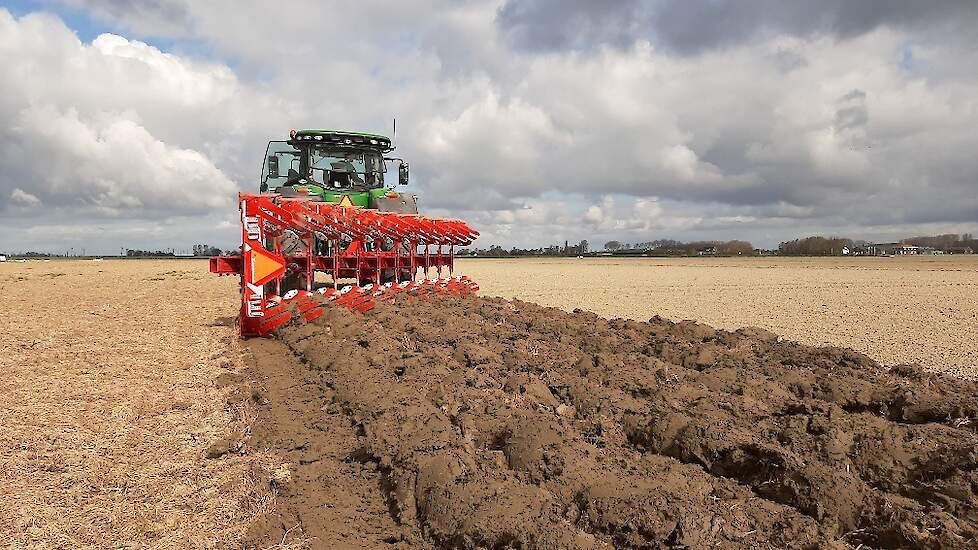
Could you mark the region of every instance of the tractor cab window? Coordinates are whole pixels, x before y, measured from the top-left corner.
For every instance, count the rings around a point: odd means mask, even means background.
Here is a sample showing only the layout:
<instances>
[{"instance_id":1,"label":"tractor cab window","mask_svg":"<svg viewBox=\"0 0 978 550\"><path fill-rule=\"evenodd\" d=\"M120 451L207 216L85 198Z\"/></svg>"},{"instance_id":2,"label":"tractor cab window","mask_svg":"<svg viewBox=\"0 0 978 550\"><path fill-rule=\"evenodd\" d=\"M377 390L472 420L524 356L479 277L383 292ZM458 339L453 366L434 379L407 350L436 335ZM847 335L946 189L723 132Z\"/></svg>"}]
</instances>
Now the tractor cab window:
<instances>
[{"instance_id":1,"label":"tractor cab window","mask_svg":"<svg viewBox=\"0 0 978 550\"><path fill-rule=\"evenodd\" d=\"M262 171L260 191L265 192L284 185L290 176L290 171L292 175L298 174L300 151L284 141L273 141L268 144Z\"/></svg>"},{"instance_id":2,"label":"tractor cab window","mask_svg":"<svg viewBox=\"0 0 978 550\"><path fill-rule=\"evenodd\" d=\"M310 176L313 181L329 189L375 188L383 186L383 176L385 169L382 155L376 152L368 151L319 147L313 147L310 151Z\"/></svg>"}]
</instances>

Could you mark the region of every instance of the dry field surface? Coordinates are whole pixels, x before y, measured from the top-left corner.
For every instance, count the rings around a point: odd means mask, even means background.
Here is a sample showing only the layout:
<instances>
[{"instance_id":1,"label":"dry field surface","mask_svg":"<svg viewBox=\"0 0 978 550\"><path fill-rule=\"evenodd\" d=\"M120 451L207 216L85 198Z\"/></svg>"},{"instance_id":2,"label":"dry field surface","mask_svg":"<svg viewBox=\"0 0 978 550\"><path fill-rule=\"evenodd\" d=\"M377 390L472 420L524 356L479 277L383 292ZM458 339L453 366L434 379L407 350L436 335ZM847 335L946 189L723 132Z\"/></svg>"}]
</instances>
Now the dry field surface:
<instances>
[{"instance_id":1,"label":"dry field surface","mask_svg":"<svg viewBox=\"0 0 978 550\"><path fill-rule=\"evenodd\" d=\"M978 368L978 255L931 257L824 259L811 258L653 259L529 259L509 260L475 259L459 261L458 269L480 283L481 295L511 297L566 310L581 308L603 316L647 320L655 314L674 320L693 319L719 328L760 327L805 344L851 347L889 365L916 361L927 369L976 376Z\"/></svg>"},{"instance_id":2,"label":"dry field surface","mask_svg":"<svg viewBox=\"0 0 978 550\"><path fill-rule=\"evenodd\" d=\"M258 454L211 461L204 457L216 442L247 428L248 410L229 410L213 380L241 368L240 352L228 318L238 305L233 281L211 277L204 262L55 261L0 264L0 533L0 547L25 548L140 547L197 548L233 546L252 517L265 509L270 498L264 471L275 471L274 459Z\"/></svg>"},{"instance_id":3,"label":"dry field surface","mask_svg":"<svg viewBox=\"0 0 978 550\"><path fill-rule=\"evenodd\" d=\"M362 316L338 310L316 325L288 328L275 340L237 341L231 321L239 305L235 279L212 277L202 261L103 261L0 263L0 548L226 548L252 542L259 547L378 548L474 547L485 544L554 547L672 545L857 547L964 547L976 534L976 386L910 369L886 369L857 353L782 343L762 330L724 332L693 324L619 322L495 299L399 303ZM909 260L657 260L463 261L459 269L479 281L485 295L514 297L568 310L581 307L607 317L693 319L728 329L754 325L802 342L853 347L891 365L917 361L927 368L966 375L978 359L975 337L978 258L921 258Z\"/></svg>"}]
</instances>

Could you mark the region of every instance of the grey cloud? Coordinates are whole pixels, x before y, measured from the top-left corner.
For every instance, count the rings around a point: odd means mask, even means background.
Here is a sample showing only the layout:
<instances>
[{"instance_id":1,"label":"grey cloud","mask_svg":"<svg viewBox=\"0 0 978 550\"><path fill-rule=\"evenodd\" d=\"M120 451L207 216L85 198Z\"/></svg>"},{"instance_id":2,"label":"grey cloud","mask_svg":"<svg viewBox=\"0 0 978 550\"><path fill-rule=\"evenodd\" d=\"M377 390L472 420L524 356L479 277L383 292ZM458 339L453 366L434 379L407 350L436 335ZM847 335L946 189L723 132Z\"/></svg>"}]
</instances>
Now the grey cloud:
<instances>
[{"instance_id":1,"label":"grey cloud","mask_svg":"<svg viewBox=\"0 0 978 550\"><path fill-rule=\"evenodd\" d=\"M860 90L856 89L843 96L839 101L839 106L835 116L835 127L840 130L854 130L863 128L867 125L869 117L866 101L866 93Z\"/></svg>"},{"instance_id":2,"label":"grey cloud","mask_svg":"<svg viewBox=\"0 0 978 550\"><path fill-rule=\"evenodd\" d=\"M773 55L775 64L780 71L784 73L787 73L795 69L803 67L809 63L807 61L802 55L797 52L782 48L779 48L777 52Z\"/></svg>"},{"instance_id":3,"label":"grey cloud","mask_svg":"<svg viewBox=\"0 0 978 550\"><path fill-rule=\"evenodd\" d=\"M56 0L75 8L88 8L97 18L121 25L144 36L188 36L193 32L192 15L188 5L183 0L155 0L151 2L144 0L98 0L94 2L86 0Z\"/></svg>"},{"instance_id":4,"label":"grey cloud","mask_svg":"<svg viewBox=\"0 0 978 550\"><path fill-rule=\"evenodd\" d=\"M641 0L611 0L604 2L596 2L588 0L540 0L536 1L508 0L498 11L497 22L510 36L514 43L526 49L563 50L585 47L597 44L608 44L620 47L631 45L635 38L645 32L645 9Z\"/></svg>"},{"instance_id":5,"label":"grey cloud","mask_svg":"<svg viewBox=\"0 0 978 550\"><path fill-rule=\"evenodd\" d=\"M670 50L687 54L741 43L763 34L783 34L805 37L822 34L842 38L855 37L885 25L913 28L927 27L942 23L960 24L963 31L978 18L978 4L969 0L950 0L927 2L912 0L869 0L859 1L837 0L784 2L779 0L727 0L705 1L671 0L654 1L623 0L608 2L545 0L508 0L498 11L497 22L517 47L527 50L543 50L590 49L600 45L625 47L642 38Z\"/></svg>"}]
</instances>

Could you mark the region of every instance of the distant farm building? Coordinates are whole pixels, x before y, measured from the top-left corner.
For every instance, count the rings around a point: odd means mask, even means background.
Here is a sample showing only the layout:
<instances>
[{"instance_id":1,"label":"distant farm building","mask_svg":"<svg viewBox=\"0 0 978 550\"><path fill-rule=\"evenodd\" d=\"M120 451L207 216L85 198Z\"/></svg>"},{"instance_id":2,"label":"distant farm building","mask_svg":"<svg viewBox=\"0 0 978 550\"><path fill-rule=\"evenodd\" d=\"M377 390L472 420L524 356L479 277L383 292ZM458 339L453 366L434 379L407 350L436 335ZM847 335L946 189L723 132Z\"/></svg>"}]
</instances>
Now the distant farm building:
<instances>
[{"instance_id":1,"label":"distant farm building","mask_svg":"<svg viewBox=\"0 0 978 550\"><path fill-rule=\"evenodd\" d=\"M867 246L869 255L884 256L909 255L916 255L921 254L921 247L899 243L880 243Z\"/></svg>"},{"instance_id":2,"label":"distant farm building","mask_svg":"<svg viewBox=\"0 0 978 550\"><path fill-rule=\"evenodd\" d=\"M7 259L6 255L0 254L0 262L6 262L7 260Z\"/></svg>"}]
</instances>

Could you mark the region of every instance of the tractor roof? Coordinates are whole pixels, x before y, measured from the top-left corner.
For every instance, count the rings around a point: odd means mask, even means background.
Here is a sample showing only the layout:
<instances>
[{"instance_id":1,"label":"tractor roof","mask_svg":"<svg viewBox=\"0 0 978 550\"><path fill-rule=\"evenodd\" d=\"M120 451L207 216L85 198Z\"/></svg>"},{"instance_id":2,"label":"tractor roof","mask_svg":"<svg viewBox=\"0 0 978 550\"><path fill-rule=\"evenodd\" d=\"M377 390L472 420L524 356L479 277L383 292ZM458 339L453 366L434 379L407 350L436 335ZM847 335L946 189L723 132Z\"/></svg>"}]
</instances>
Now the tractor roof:
<instances>
[{"instance_id":1,"label":"tractor roof","mask_svg":"<svg viewBox=\"0 0 978 550\"><path fill-rule=\"evenodd\" d=\"M392 149L390 138L377 134L358 132L340 130L322 129L303 129L294 131L292 135L292 140L298 142L323 142L332 143L340 145L358 145L372 147L377 147L386 151Z\"/></svg>"}]
</instances>

